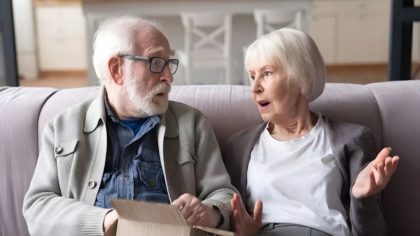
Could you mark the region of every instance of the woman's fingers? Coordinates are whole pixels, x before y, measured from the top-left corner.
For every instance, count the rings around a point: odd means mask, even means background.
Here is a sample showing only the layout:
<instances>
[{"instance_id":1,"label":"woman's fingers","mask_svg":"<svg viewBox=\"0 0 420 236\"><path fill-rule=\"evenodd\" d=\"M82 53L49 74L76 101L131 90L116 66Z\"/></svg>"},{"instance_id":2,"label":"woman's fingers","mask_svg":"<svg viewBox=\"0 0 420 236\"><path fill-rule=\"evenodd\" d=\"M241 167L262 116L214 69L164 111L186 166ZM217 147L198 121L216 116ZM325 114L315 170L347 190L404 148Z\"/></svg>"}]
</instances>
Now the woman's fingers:
<instances>
[{"instance_id":1,"label":"woman's fingers","mask_svg":"<svg viewBox=\"0 0 420 236\"><path fill-rule=\"evenodd\" d=\"M379 162L384 162L386 158L390 156L391 152L391 148L390 147L386 147L382 149L378 154L374 161L375 165L376 164Z\"/></svg>"},{"instance_id":2,"label":"woman's fingers","mask_svg":"<svg viewBox=\"0 0 420 236\"><path fill-rule=\"evenodd\" d=\"M256 223L260 224L262 222L262 218L263 204L261 200L259 200L255 203L254 207L253 218Z\"/></svg>"}]
</instances>

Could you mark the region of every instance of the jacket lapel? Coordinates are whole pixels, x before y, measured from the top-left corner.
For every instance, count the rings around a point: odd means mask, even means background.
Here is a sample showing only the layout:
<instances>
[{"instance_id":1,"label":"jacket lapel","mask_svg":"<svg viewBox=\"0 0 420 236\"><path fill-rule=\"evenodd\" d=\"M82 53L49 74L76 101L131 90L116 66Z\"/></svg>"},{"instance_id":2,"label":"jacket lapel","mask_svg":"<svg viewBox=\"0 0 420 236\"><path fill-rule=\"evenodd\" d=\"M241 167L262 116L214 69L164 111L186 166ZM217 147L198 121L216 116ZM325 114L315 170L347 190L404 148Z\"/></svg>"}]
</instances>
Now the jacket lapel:
<instances>
[{"instance_id":1,"label":"jacket lapel","mask_svg":"<svg viewBox=\"0 0 420 236\"><path fill-rule=\"evenodd\" d=\"M158 144L159 152L161 163L170 200L173 201L181 195L186 192L186 188L182 179L182 173L179 165L177 160L180 159L176 156L179 152L172 150L171 148L165 147L167 145L165 141L172 139L171 141L179 142L178 124L176 119L169 107L165 114L163 114L161 118L161 122L158 129ZM179 148L179 143L177 145Z\"/></svg>"},{"instance_id":2,"label":"jacket lapel","mask_svg":"<svg viewBox=\"0 0 420 236\"><path fill-rule=\"evenodd\" d=\"M86 113L84 128L84 132L88 143L87 147L94 147L94 149L89 151L91 156L92 156L91 165L93 171L89 172L88 180L95 182L100 185L105 166L107 147L107 136L105 124L106 124L105 114L104 99L105 90L103 86L99 92L97 98L94 99L90 105ZM86 184L87 191L85 191L85 201L93 205L95 202L97 193L100 188L96 188L92 191Z\"/></svg>"}]
</instances>

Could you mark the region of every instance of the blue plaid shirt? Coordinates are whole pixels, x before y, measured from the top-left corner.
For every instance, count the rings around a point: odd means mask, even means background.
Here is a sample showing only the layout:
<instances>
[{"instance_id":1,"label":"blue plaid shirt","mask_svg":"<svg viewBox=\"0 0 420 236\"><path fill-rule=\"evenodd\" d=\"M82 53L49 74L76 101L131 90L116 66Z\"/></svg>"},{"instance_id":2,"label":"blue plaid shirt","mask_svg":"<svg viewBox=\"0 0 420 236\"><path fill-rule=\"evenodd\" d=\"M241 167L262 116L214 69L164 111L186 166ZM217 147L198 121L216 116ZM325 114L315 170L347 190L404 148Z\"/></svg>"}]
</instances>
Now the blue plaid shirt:
<instances>
[{"instance_id":1,"label":"blue plaid shirt","mask_svg":"<svg viewBox=\"0 0 420 236\"><path fill-rule=\"evenodd\" d=\"M119 121L115 116L110 108L105 95L104 99L107 116L107 137L108 141L107 150L106 164L99 191L96 198L95 206L106 208L112 208L111 200L116 199L125 199L169 203L169 198L167 192L163 171L161 166L157 140L157 126L160 121L159 115L141 119Z\"/></svg>"}]
</instances>

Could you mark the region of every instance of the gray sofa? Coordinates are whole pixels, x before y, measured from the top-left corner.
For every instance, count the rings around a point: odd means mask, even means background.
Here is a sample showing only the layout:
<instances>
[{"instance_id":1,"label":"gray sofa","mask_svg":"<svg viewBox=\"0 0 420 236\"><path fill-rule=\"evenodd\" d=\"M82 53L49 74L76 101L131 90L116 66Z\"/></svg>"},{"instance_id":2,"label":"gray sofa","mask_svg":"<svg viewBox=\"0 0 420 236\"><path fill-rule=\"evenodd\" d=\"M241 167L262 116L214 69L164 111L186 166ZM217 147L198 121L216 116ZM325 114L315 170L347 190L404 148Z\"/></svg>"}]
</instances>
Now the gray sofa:
<instances>
[{"instance_id":1,"label":"gray sofa","mask_svg":"<svg viewBox=\"0 0 420 236\"><path fill-rule=\"evenodd\" d=\"M383 204L390 235L420 235L420 225L417 220L420 213L420 136L420 81L401 81L397 82L384 82L365 85L347 84L327 84L324 94L311 105L312 109L319 111L329 117L361 124L370 128L374 134L378 146L391 146L394 152L401 156L400 166L387 189L383 192ZM59 90L51 88L0 87L0 232L2 236L27 235L27 228L21 211L23 198L32 176L37 159L43 127L49 119L73 104L96 94L98 87ZM186 103L203 111L211 121L222 149L227 138L236 131L260 122L260 117L250 95L250 88L246 86L205 85L203 86L174 86L170 95L170 99Z\"/></svg>"}]
</instances>

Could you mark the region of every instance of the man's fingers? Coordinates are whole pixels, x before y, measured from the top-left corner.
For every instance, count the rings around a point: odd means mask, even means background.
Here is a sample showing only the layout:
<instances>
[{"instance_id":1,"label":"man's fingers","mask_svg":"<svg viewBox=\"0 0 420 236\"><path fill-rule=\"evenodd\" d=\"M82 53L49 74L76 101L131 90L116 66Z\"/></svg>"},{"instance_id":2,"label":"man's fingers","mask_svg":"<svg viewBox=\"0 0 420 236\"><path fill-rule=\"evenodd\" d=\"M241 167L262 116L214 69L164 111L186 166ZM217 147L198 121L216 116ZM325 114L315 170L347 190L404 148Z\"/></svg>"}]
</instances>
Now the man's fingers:
<instances>
[{"instance_id":1,"label":"man's fingers","mask_svg":"<svg viewBox=\"0 0 420 236\"><path fill-rule=\"evenodd\" d=\"M200 207L201 201L197 198L189 194L184 194L177 198L174 202L173 200L172 205L176 206L180 210L182 214L189 224L190 224L190 222L194 223L201 219L195 214L194 213L196 212L201 213Z\"/></svg>"},{"instance_id":2,"label":"man's fingers","mask_svg":"<svg viewBox=\"0 0 420 236\"><path fill-rule=\"evenodd\" d=\"M182 195L173 201L171 204L177 207L181 210L184 208L187 202L187 198L185 194L183 195Z\"/></svg>"},{"instance_id":3,"label":"man's fingers","mask_svg":"<svg viewBox=\"0 0 420 236\"><path fill-rule=\"evenodd\" d=\"M204 213L191 212L191 214L187 217L186 218L184 214L184 216L186 219L188 224L191 226L197 225L198 222L203 218L205 213L203 212Z\"/></svg>"}]
</instances>

